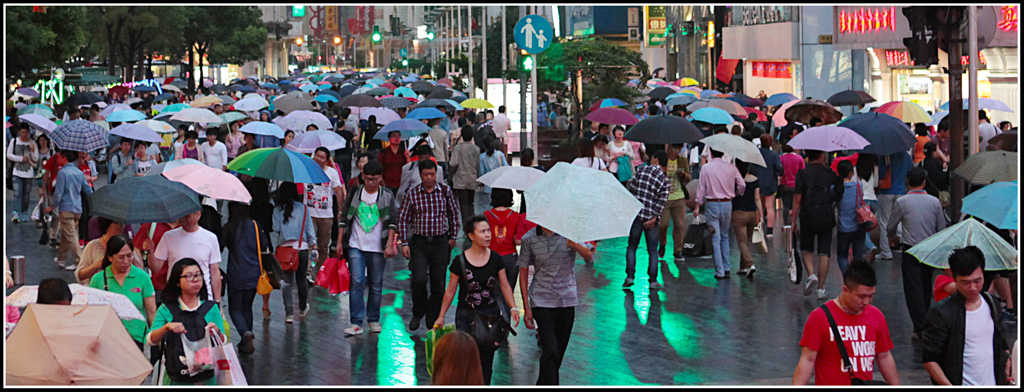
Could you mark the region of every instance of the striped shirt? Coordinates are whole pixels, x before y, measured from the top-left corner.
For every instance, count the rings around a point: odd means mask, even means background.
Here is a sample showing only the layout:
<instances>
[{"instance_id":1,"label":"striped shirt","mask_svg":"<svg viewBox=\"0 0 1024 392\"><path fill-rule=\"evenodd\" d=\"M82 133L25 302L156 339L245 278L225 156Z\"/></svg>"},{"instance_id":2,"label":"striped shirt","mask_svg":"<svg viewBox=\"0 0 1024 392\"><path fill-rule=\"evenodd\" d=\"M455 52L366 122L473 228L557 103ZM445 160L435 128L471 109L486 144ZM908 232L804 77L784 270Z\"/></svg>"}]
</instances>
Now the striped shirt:
<instances>
[{"instance_id":1,"label":"striped shirt","mask_svg":"<svg viewBox=\"0 0 1024 392\"><path fill-rule=\"evenodd\" d=\"M574 268L575 264L575 252L567 246L567 239L555 233L550 236L542 235L533 236L523 239L518 264L520 268L527 268L531 265L535 266L535 274L532 283L529 288L530 307L550 308L573 307L578 305L577 287Z\"/></svg>"},{"instance_id":2,"label":"striped shirt","mask_svg":"<svg viewBox=\"0 0 1024 392\"><path fill-rule=\"evenodd\" d=\"M407 191L402 202L398 217L398 240L403 243L407 243L413 234L431 237L429 236L449 235L451 239L456 239L459 226L459 206L453 192L449 186L437 183L433 192L427 192L422 184L415 186Z\"/></svg>"}]
</instances>

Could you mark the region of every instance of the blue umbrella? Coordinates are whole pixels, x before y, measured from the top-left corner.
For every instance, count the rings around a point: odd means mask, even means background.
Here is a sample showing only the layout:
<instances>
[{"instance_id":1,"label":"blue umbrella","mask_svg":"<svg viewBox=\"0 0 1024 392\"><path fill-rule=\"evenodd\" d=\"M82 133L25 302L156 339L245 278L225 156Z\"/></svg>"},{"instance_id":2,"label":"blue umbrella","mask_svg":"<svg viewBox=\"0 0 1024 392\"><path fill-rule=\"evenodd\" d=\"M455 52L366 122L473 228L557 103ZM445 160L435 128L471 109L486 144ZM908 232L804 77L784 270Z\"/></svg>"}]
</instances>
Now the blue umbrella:
<instances>
[{"instance_id":1,"label":"blue umbrella","mask_svg":"<svg viewBox=\"0 0 1024 392\"><path fill-rule=\"evenodd\" d=\"M161 175L150 176L119 178L116 183L97 189L90 197L92 214L128 224L135 223L158 222L170 223L202 209L197 193L182 183L171 181Z\"/></svg>"},{"instance_id":2,"label":"blue umbrella","mask_svg":"<svg viewBox=\"0 0 1024 392\"><path fill-rule=\"evenodd\" d=\"M273 123L258 121L254 121L242 126L239 130L244 133L248 133L256 135L273 136L279 138L284 138L285 132L277 125Z\"/></svg>"},{"instance_id":3,"label":"blue umbrella","mask_svg":"<svg viewBox=\"0 0 1024 392\"><path fill-rule=\"evenodd\" d=\"M322 84L324 85L319 85L317 89L320 90L326 90L331 88L332 86L329 84Z\"/></svg>"},{"instance_id":4,"label":"blue umbrella","mask_svg":"<svg viewBox=\"0 0 1024 392\"><path fill-rule=\"evenodd\" d=\"M978 98L979 108L984 109L1001 111L1010 112L1014 111L1007 105L1001 101L995 99L987 98ZM940 106L940 110L949 111L949 102L947 102ZM963 100L963 110L969 110L969 100Z\"/></svg>"},{"instance_id":5,"label":"blue umbrella","mask_svg":"<svg viewBox=\"0 0 1024 392\"><path fill-rule=\"evenodd\" d=\"M105 118L107 122L131 122L143 120L146 118L143 114L136 110L119 110L115 111Z\"/></svg>"},{"instance_id":6,"label":"blue umbrella","mask_svg":"<svg viewBox=\"0 0 1024 392\"><path fill-rule=\"evenodd\" d=\"M675 94L675 97L669 97L667 101L668 106L684 105L688 105L698 101L698 98L690 94Z\"/></svg>"},{"instance_id":7,"label":"blue umbrella","mask_svg":"<svg viewBox=\"0 0 1024 392\"><path fill-rule=\"evenodd\" d=\"M461 106L461 104L451 99L445 99L443 100L447 102L454 107L454 110L465 110L465 108Z\"/></svg>"},{"instance_id":8,"label":"blue umbrella","mask_svg":"<svg viewBox=\"0 0 1024 392\"><path fill-rule=\"evenodd\" d=\"M887 114L875 112L855 114L837 125L851 129L863 137L871 143L859 152L884 156L908 150L915 145L916 139L909 127L901 120Z\"/></svg>"},{"instance_id":9,"label":"blue umbrella","mask_svg":"<svg viewBox=\"0 0 1024 392\"><path fill-rule=\"evenodd\" d=\"M411 76L407 76L401 79L401 82L406 83L418 81L420 79L417 77L413 76L409 75Z\"/></svg>"},{"instance_id":10,"label":"blue umbrella","mask_svg":"<svg viewBox=\"0 0 1024 392\"><path fill-rule=\"evenodd\" d=\"M381 140L388 140L388 134L393 131L400 131L403 139L407 139L420 134L427 133L432 129L418 120L405 119L391 122L386 125L374 135L374 139Z\"/></svg>"},{"instance_id":11,"label":"blue umbrella","mask_svg":"<svg viewBox=\"0 0 1024 392\"><path fill-rule=\"evenodd\" d=\"M317 91L318 96L326 95L333 96L333 97L338 99L339 101L342 97L341 94L333 90L323 90L318 92Z\"/></svg>"},{"instance_id":12,"label":"blue umbrella","mask_svg":"<svg viewBox=\"0 0 1024 392\"><path fill-rule=\"evenodd\" d=\"M305 92L310 92L314 91L318 89L318 86L313 84L308 84L300 87L299 89Z\"/></svg>"},{"instance_id":13,"label":"blue umbrella","mask_svg":"<svg viewBox=\"0 0 1024 392\"><path fill-rule=\"evenodd\" d=\"M940 123L942 119L946 117L950 113L947 111L937 111L937 112L930 114L931 120L924 125L931 126L936 126Z\"/></svg>"},{"instance_id":14,"label":"blue umbrella","mask_svg":"<svg viewBox=\"0 0 1024 392\"><path fill-rule=\"evenodd\" d=\"M360 87L353 85L345 85L340 88L338 92L340 96L340 98L343 98L351 94Z\"/></svg>"},{"instance_id":15,"label":"blue umbrella","mask_svg":"<svg viewBox=\"0 0 1024 392\"><path fill-rule=\"evenodd\" d=\"M731 124L735 121L731 114L722 109L711 107L706 107L697 110L690 115L692 120L715 124L727 125Z\"/></svg>"},{"instance_id":16,"label":"blue umbrella","mask_svg":"<svg viewBox=\"0 0 1024 392\"><path fill-rule=\"evenodd\" d=\"M278 82L279 85L291 84L294 83L290 80L288 79L284 79Z\"/></svg>"},{"instance_id":17,"label":"blue umbrella","mask_svg":"<svg viewBox=\"0 0 1024 392\"><path fill-rule=\"evenodd\" d=\"M159 143L163 142L163 138L152 129L146 126L132 123L124 123L110 130L109 133L113 135L117 135L129 139L155 143Z\"/></svg>"},{"instance_id":18,"label":"blue umbrella","mask_svg":"<svg viewBox=\"0 0 1024 392\"><path fill-rule=\"evenodd\" d=\"M405 87L398 87L393 91L393 95L397 97L403 97L416 98L418 95L411 88Z\"/></svg>"},{"instance_id":19,"label":"blue umbrella","mask_svg":"<svg viewBox=\"0 0 1024 392\"><path fill-rule=\"evenodd\" d=\"M764 103L765 106L778 106L794 100L799 100L795 95L788 93L777 93L769 97Z\"/></svg>"},{"instance_id":20,"label":"blue umbrella","mask_svg":"<svg viewBox=\"0 0 1024 392\"><path fill-rule=\"evenodd\" d=\"M175 95L171 93L163 93L158 95L154 98L154 102L160 102L175 97Z\"/></svg>"},{"instance_id":21,"label":"blue umbrella","mask_svg":"<svg viewBox=\"0 0 1024 392\"><path fill-rule=\"evenodd\" d=\"M308 156L282 148L260 148L245 153L232 160L228 165L228 169L251 176L275 180L306 184L322 184L330 181L322 168Z\"/></svg>"},{"instance_id":22,"label":"blue umbrella","mask_svg":"<svg viewBox=\"0 0 1024 392\"><path fill-rule=\"evenodd\" d=\"M133 91L138 92L155 92L158 90L157 89L151 86L146 85L142 85L140 86L136 86L132 88Z\"/></svg>"},{"instance_id":23,"label":"blue umbrella","mask_svg":"<svg viewBox=\"0 0 1024 392\"><path fill-rule=\"evenodd\" d=\"M108 147L107 141L108 131L101 126L95 123L85 120L79 119L65 122L60 125L50 133L51 140L60 149L73 151L86 152L94 151L100 148Z\"/></svg>"},{"instance_id":24,"label":"blue umbrella","mask_svg":"<svg viewBox=\"0 0 1024 392\"><path fill-rule=\"evenodd\" d=\"M274 83L265 83L260 86L267 89L280 89L279 85Z\"/></svg>"},{"instance_id":25,"label":"blue umbrella","mask_svg":"<svg viewBox=\"0 0 1024 392\"><path fill-rule=\"evenodd\" d=\"M331 95L317 95L314 99L315 101L324 103L329 102L337 102L340 100L339 99Z\"/></svg>"},{"instance_id":26,"label":"blue umbrella","mask_svg":"<svg viewBox=\"0 0 1024 392\"><path fill-rule=\"evenodd\" d=\"M999 182L987 185L963 198L962 212L988 222L1001 229L1016 229L1018 225L1019 200L1017 196L1018 188L1018 181L1011 182Z\"/></svg>"},{"instance_id":27,"label":"blue umbrella","mask_svg":"<svg viewBox=\"0 0 1024 392\"><path fill-rule=\"evenodd\" d=\"M717 90L702 90L699 94L702 99L710 97L714 95L718 95L723 93Z\"/></svg>"},{"instance_id":28,"label":"blue umbrella","mask_svg":"<svg viewBox=\"0 0 1024 392\"><path fill-rule=\"evenodd\" d=\"M600 101L598 106L599 108L610 107L620 107L627 106L627 103L621 100L614 98L607 98Z\"/></svg>"},{"instance_id":29,"label":"blue umbrella","mask_svg":"<svg viewBox=\"0 0 1024 392\"><path fill-rule=\"evenodd\" d=\"M444 113L440 111L435 108L429 107L423 107L412 110L405 118L418 120L442 118L447 117Z\"/></svg>"}]
</instances>

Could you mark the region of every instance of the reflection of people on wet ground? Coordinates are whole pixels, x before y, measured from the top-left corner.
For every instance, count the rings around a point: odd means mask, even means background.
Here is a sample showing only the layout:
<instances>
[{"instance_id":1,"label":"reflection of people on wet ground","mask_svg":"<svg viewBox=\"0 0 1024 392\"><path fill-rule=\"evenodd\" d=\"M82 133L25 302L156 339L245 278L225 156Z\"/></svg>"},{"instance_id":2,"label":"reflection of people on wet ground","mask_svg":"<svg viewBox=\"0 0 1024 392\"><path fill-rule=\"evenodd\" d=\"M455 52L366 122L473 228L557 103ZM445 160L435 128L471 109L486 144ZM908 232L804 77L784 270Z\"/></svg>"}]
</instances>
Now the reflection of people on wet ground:
<instances>
[{"instance_id":1,"label":"reflection of people on wet ground","mask_svg":"<svg viewBox=\"0 0 1024 392\"><path fill-rule=\"evenodd\" d=\"M670 385L675 384L674 377L677 371L682 370L683 359L675 350L669 342L662 329L661 317L662 307L659 295L649 295L650 303L646 324L641 323L635 307L634 293L630 291L625 291L626 327L621 335L620 342L622 353L630 369L639 382L663 385ZM677 369L666 369L666 366L671 366L676 363Z\"/></svg>"}]
</instances>

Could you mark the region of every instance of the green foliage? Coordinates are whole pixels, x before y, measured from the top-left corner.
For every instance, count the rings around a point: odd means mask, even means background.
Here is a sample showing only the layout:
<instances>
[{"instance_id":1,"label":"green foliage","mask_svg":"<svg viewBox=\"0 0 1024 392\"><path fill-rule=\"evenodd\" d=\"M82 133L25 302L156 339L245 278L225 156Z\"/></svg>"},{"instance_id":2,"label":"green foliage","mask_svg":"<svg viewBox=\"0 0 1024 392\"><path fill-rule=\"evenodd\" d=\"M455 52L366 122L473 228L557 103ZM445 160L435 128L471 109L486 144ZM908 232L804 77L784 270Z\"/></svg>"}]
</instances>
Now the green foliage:
<instances>
[{"instance_id":1,"label":"green foliage","mask_svg":"<svg viewBox=\"0 0 1024 392\"><path fill-rule=\"evenodd\" d=\"M62 7L54 6L48 7L46 13L34 13L31 6L6 7L6 28L5 59L7 63L7 75L13 78L27 78L33 74L33 69L41 69L53 66L63 66L66 61L77 53L86 40L86 36L83 26L86 16L85 7Z\"/></svg>"},{"instance_id":2,"label":"green foliage","mask_svg":"<svg viewBox=\"0 0 1024 392\"><path fill-rule=\"evenodd\" d=\"M209 62L217 64L242 64L248 61L252 61L260 59L264 54L264 46L267 39L268 33L265 27L261 25L250 25L241 30L237 30L228 38L218 43L210 53L209 58Z\"/></svg>"}]
</instances>

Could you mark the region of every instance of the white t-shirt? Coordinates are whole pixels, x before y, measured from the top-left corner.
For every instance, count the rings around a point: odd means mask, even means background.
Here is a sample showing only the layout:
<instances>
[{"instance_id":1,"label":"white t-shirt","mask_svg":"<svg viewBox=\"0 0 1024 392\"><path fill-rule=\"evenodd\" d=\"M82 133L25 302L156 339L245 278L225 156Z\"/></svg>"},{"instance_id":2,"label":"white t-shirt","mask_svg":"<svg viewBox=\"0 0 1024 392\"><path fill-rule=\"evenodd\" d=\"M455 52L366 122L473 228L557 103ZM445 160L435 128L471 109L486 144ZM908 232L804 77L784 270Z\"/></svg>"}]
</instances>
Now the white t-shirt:
<instances>
[{"instance_id":1,"label":"white t-shirt","mask_svg":"<svg viewBox=\"0 0 1024 392\"><path fill-rule=\"evenodd\" d=\"M496 138L505 138L511 126L511 122L505 113L499 113L493 118L492 123L492 129L495 134Z\"/></svg>"},{"instance_id":2,"label":"white t-shirt","mask_svg":"<svg viewBox=\"0 0 1024 392\"><path fill-rule=\"evenodd\" d=\"M582 158L577 158L571 163L574 165L590 168L597 170L602 170L606 168L607 164L602 160L598 158L588 158L580 157Z\"/></svg>"},{"instance_id":3,"label":"white t-shirt","mask_svg":"<svg viewBox=\"0 0 1024 392\"><path fill-rule=\"evenodd\" d=\"M381 237L383 225L379 219L377 223L369 233L365 232L359 222L358 214L356 214L350 227L351 232L349 246L360 250L364 252L383 252L381 241ZM360 200L375 208L381 191L371 194L365 188L361 191Z\"/></svg>"},{"instance_id":4,"label":"white t-shirt","mask_svg":"<svg viewBox=\"0 0 1024 392\"><path fill-rule=\"evenodd\" d=\"M994 326L989 305L983 298L980 307L973 311L966 311L965 338L963 360L963 385L996 385L993 359L993 336ZM1002 371L1002 368L995 370Z\"/></svg>"},{"instance_id":5,"label":"white t-shirt","mask_svg":"<svg viewBox=\"0 0 1024 392\"><path fill-rule=\"evenodd\" d=\"M141 161L143 160L137 160L136 170L136 174L145 175L152 166L154 162L151 160Z\"/></svg>"},{"instance_id":6,"label":"white t-shirt","mask_svg":"<svg viewBox=\"0 0 1024 392\"><path fill-rule=\"evenodd\" d=\"M211 265L216 265L212 268L219 268L218 264L221 262L221 253L217 237L211 232L200 227L194 232L186 232L182 226L166 232L155 249L154 257L168 261L168 273L172 270L176 262L184 258L191 258L197 261L203 274L209 298L214 299L210 276Z\"/></svg>"},{"instance_id":7,"label":"white t-shirt","mask_svg":"<svg viewBox=\"0 0 1024 392\"><path fill-rule=\"evenodd\" d=\"M327 176L331 181L326 184L305 184L305 197L306 205L309 209L309 215L314 218L333 218L333 204L332 197L334 194L334 188L342 186L340 178L333 166L329 165L324 171ZM342 199L338 202L344 202Z\"/></svg>"},{"instance_id":8,"label":"white t-shirt","mask_svg":"<svg viewBox=\"0 0 1024 392\"><path fill-rule=\"evenodd\" d=\"M221 141L216 141L214 145L210 146L209 142L202 143L200 147L204 155L207 166L220 170L227 165L227 161L228 155L226 146Z\"/></svg>"},{"instance_id":9,"label":"white t-shirt","mask_svg":"<svg viewBox=\"0 0 1024 392\"><path fill-rule=\"evenodd\" d=\"M990 123L983 123L978 125L979 135L981 140L979 146L979 151L984 151L988 144L989 139L995 136L999 133L996 126Z\"/></svg>"},{"instance_id":10,"label":"white t-shirt","mask_svg":"<svg viewBox=\"0 0 1024 392\"><path fill-rule=\"evenodd\" d=\"M878 182L878 168L879 167L875 166L870 180L865 180L859 176L855 172L854 177L855 179L860 182L862 190L862 195L864 200L873 200L877 201L877 197L875 192Z\"/></svg>"}]
</instances>

